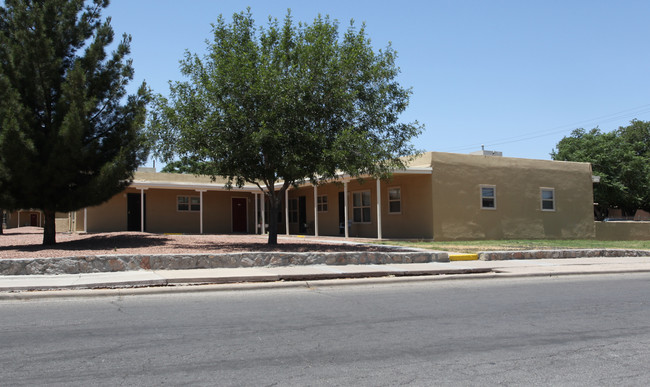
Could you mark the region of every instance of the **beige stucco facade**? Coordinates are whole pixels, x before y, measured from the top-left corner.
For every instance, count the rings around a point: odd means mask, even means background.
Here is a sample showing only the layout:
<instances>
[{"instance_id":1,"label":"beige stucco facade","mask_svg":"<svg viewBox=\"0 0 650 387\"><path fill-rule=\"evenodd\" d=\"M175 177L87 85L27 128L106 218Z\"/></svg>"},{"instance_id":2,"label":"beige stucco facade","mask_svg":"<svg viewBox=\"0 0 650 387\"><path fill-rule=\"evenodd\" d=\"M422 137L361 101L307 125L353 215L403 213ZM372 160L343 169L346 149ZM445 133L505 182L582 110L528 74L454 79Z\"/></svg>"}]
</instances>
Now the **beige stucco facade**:
<instances>
[{"instance_id":1,"label":"beige stucco facade","mask_svg":"<svg viewBox=\"0 0 650 387\"><path fill-rule=\"evenodd\" d=\"M233 198L238 198L244 200L246 204L245 227L248 233L254 233L254 204L255 196L249 192L234 190L207 191L203 192L203 226L201 231L201 211L178 211L177 201L179 196L200 199L201 193L195 190L185 189L156 189L150 188L144 190L144 231L155 233L177 233L198 234L202 231L209 234L233 233L232 204ZM106 203L77 212L77 231L98 232L124 231L128 229L128 195L142 195L141 190L131 187L122 193L113 197Z\"/></svg>"},{"instance_id":2,"label":"beige stucco facade","mask_svg":"<svg viewBox=\"0 0 650 387\"><path fill-rule=\"evenodd\" d=\"M493 239L585 239L594 238L592 174L590 164L475 155L427 152L414 159L406 170L395 171L390 180L381 182L368 178L361 181L343 176L339 180L314 187L308 183L289 190L279 217L278 232L284 235L288 219L290 234L316 234L326 236L345 236L345 211L348 219L348 236L353 237L450 240ZM105 203L79 211L69 219L76 231L103 232L132 230L159 233L217 234L237 232L260 233L262 220L261 192L255 184L228 190L224 181L190 175L155 173L147 170L137 172L131 186ZM264 217L268 225L268 208ZM347 211L344 205L347 191Z\"/></svg>"},{"instance_id":3,"label":"beige stucco facade","mask_svg":"<svg viewBox=\"0 0 650 387\"><path fill-rule=\"evenodd\" d=\"M381 199L380 208L381 214L377 214L377 184L375 179L366 179L361 181L353 180L347 181L348 213L349 237L361 237L378 238L378 220L381 215L381 234L383 238L413 239L431 239L433 230L432 218L421 214L430 214L432 210L431 193L431 173L418 173L396 172L389 181L381 181L379 189ZM318 227L319 235L335 236L344 234L343 230L344 222L340 211L344 211L344 199L345 189L343 181L318 186L316 190L316 197L325 195L327 203L327 210L323 211L314 208L314 186L307 186L289 190L288 198L292 200L303 197L306 204L306 234L315 234L315 218L318 217ZM354 221L354 196L366 192L370 194L370 207L366 212L370 217L361 221ZM390 211L389 194L390 189L400 189L400 211ZM290 234L300 234L299 222L290 222L289 226Z\"/></svg>"},{"instance_id":4,"label":"beige stucco facade","mask_svg":"<svg viewBox=\"0 0 650 387\"><path fill-rule=\"evenodd\" d=\"M433 205L434 239L439 240L505 239L587 239L594 238L593 203L593 188L591 166L587 163L562 162L501 157L439 153L431 153L433 170ZM494 208L482 208L481 187L493 187L496 195ZM553 189L555 205L553 210L542 210L541 189Z\"/></svg>"},{"instance_id":5,"label":"beige stucco facade","mask_svg":"<svg viewBox=\"0 0 650 387\"><path fill-rule=\"evenodd\" d=\"M44 215L42 211L35 209L21 209L23 210L3 211L4 221L3 226L7 228L27 227L28 226L42 227L45 221ZM69 213L56 213L55 216L56 232L71 232L70 225Z\"/></svg>"}]
</instances>

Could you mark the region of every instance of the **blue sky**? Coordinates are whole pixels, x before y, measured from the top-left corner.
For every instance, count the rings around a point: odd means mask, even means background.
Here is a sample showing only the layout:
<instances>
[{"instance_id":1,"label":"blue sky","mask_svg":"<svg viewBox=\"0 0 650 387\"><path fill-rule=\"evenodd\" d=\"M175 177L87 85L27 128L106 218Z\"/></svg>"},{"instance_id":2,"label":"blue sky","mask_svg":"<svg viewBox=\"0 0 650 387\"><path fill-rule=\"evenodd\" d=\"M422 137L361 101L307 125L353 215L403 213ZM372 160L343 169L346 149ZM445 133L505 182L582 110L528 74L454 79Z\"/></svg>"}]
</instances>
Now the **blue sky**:
<instances>
[{"instance_id":1,"label":"blue sky","mask_svg":"<svg viewBox=\"0 0 650 387\"><path fill-rule=\"evenodd\" d=\"M319 13L338 20L343 30L351 19L366 23L368 35L376 49L383 48L390 42L398 53L398 64L401 69L400 83L413 89L410 106L402 117L404 121L417 120L426 126L424 133L412 142L421 150L467 153L480 149L482 143L486 149L503 151L504 156L546 159L559 140L576 128L599 128L609 131L628 124L631 119L650 120L650 22L650 1L579 1L575 0L517 1L408 1L361 1L347 0L310 1L136 0L114 0L104 14L112 17L112 24L117 36L125 32L133 36L132 53L136 74L132 90L144 79L156 93L168 94L168 80L181 80L178 63L186 50L200 54L205 53L205 40L211 37L211 24L221 13L229 21L232 14L250 6L258 24L265 24L269 15L283 20L289 7L296 21L311 22Z\"/></svg>"}]
</instances>

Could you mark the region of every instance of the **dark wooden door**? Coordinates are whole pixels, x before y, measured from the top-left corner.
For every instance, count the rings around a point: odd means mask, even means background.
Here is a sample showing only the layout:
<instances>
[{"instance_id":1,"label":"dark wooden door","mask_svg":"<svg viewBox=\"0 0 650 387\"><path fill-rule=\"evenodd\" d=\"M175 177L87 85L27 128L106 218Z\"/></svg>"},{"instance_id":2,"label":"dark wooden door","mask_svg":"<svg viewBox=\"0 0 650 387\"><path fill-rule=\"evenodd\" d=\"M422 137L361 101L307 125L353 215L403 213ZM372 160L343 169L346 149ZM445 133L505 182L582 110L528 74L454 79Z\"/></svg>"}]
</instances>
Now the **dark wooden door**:
<instances>
[{"instance_id":1,"label":"dark wooden door","mask_svg":"<svg viewBox=\"0 0 650 387\"><path fill-rule=\"evenodd\" d=\"M37 227L38 225L38 215L36 214L30 214L30 226Z\"/></svg>"},{"instance_id":2,"label":"dark wooden door","mask_svg":"<svg viewBox=\"0 0 650 387\"><path fill-rule=\"evenodd\" d=\"M127 196L127 231L141 231L141 194L137 193L128 193ZM146 195L145 195L145 206L144 211L146 215ZM145 231L146 229L146 222L145 224Z\"/></svg>"},{"instance_id":3,"label":"dark wooden door","mask_svg":"<svg viewBox=\"0 0 650 387\"><path fill-rule=\"evenodd\" d=\"M243 233L247 232L247 199L243 198L232 198L232 231L238 233Z\"/></svg>"}]
</instances>

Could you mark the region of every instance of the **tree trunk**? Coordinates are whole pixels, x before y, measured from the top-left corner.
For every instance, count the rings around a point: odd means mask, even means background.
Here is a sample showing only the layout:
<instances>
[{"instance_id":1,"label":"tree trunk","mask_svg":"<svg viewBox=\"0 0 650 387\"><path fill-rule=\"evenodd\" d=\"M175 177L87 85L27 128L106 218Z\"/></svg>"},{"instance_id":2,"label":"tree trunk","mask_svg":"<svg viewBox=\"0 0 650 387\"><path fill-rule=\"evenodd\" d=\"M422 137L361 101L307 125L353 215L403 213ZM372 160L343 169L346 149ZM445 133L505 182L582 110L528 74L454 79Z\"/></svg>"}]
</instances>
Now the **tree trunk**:
<instances>
[{"instance_id":1,"label":"tree trunk","mask_svg":"<svg viewBox=\"0 0 650 387\"><path fill-rule=\"evenodd\" d=\"M268 245L277 245L278 223L278 205L279 201L277 200L275 192L271 192L269 196L269 217L268 222L269 226L268 233Z\"/></svg>"},{"instance_id":2,"label":"tree trunk","mask_svg":"<svg viewBox=\"0 0 650 387\"><path fill-rule=\"evenodd\" d=\"M43 245L56 245L56 232L55 215L55 211L49 210L43 210L45 217L44 229L43 236Z\"/></svg>"}]
</instances>

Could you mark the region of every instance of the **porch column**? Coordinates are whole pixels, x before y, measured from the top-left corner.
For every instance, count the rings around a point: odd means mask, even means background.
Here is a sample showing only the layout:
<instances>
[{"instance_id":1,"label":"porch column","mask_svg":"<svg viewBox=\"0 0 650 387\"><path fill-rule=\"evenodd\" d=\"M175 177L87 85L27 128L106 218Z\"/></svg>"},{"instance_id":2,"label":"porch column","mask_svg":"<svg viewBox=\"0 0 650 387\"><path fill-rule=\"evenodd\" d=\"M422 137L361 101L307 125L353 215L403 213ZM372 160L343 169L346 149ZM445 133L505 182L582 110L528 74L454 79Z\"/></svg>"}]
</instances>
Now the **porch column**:
<instances>
[{"instance_id":1,"label":"porch column","mask_svg":"<svg viewBox=\"0 0 650 387\"><path fill-rule=\"evenodd\" d=\"M376 183L377 209L377 239L382 239L382 227L381 206L381 199L380 178L376 179Z\"/></svg>"},{"instance_id":2,"label":"porch column","mask_svg":"<svg viewBox=\"0 0 650 387\"><path fill-rule=\"evenodd\" d=\"M84 232L87 233L87 208L84 208ZM76 231L76 221L75 222L75 233ZM76 219L76 215L75 218Z\"/></svg>"},{"instance_id":3,"label":"porch column","mask_svg":"<svg viewBox=\"0 0 650 387\"><path fill-rule=\"evenodd\" d=\"M254 197L254 205L255 211L254 215L255 223L255 229L254 234L258 234L259 223L258 222L258 195L257 193L253 193Z\"/></svg>"},{"instance_id":4,"label":"porch column","mask_svg":"<svg viewBox=\"0 0 650 387\"><path fill-rule=\"evenodd\" d=\"M207 191L204 190L196 190L199 192L200 196L200 234L203 234L203 209L204 205L203 200L203 193Z\"/></svg>"},{"instance_id":5,"label":"porch column","mask_svg":"<svg viewBox=\"0 0 650 387\"><path fill-rule=\"evenodd\" d=\"M285 191L285 228L287 237L290 234L289 229L289 211L288 200L289 202L288 195L288 187Z\"/></svg>"},{"instance_id":6,"label":"porch column","mask_svg":"<svg viewBox=\"0 0 650 387\"><path fill-rule=\"evenodd\" d=\"M344 221L345 239L349 238L348 217L348 192L347 181L344 181Z\"/></svg>"},{"instance_id":7,"label":"porch column","mask_svg":"<svg viewBox=\"0 0 650 387\"><path fill-rule=\"evenodd\" d=\"M146 188L140 188L141 194L141 232L144 232L145 224L145 208L144 195L144 190L145 192Z\"/></svg>"},{"instance_id":8,"label":"porch column","mask_svg":"<svg viewBox=\"0 0 650 387\"><path fill-rule=\"evenodd\" d=\"M314 185L314 231L314 235L317 236L319 235L318 222L318 208L317 197L318 199L317 191L317 187L318 186Z\"/></svg>"},{"instance_id":9,"label":"porch column","mask_svg":"<svg viewBox=\"0 0 650 387\"><path fill-rule=\"evenodd\" d=\"M18 210L17 213L17 228L21 227L20 226L20 210Z\"/></svg>"},{"instance_id":10,"label":"porch column","mask_svg":"<svg viewBox=\"0 0 650 387\"><path fill-rule=\"evenodd\" d=\"M262 190L261 199L261 212L262 220L261 229L261 233L263 236L266 232L265 231L265 195L263 191Z\"/></svg>"}]
</instances>

